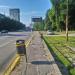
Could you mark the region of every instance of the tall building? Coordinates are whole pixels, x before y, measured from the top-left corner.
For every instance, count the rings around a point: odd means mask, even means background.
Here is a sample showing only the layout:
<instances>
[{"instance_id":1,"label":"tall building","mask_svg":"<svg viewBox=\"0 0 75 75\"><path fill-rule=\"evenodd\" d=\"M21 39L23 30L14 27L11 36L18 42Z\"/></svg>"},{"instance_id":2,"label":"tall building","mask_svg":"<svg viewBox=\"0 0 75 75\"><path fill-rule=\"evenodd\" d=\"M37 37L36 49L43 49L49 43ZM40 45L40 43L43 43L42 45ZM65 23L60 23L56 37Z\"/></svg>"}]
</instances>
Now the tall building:
<instances>
[{"instance_id":1,"label":"tall building","mask_svg":"<svg viewBox=\"0 0 75 75\"><path fill-rule=\"evenodd\" d=\"M10 18L16 20L16 21L20 21L20 9L11 9L9 10L10 16Z\"/></svg>"}]
</instances>

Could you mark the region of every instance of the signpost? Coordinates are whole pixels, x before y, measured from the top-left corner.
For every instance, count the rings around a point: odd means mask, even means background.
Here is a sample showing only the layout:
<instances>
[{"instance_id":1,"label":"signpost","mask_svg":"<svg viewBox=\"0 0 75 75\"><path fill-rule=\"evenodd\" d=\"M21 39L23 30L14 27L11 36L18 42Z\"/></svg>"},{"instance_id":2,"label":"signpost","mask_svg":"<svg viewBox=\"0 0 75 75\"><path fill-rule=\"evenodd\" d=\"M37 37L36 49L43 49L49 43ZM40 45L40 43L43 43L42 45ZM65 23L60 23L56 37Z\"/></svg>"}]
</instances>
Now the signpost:
<instances>
[{"instance_id":1,"label":"signpost","mask_svg":"<svg viewBox=\"0 0 75 75\"><path fill-rule=\"evenodd\" d=\"M32 20L32 22L42 22L42 17L33 17Z\"/></svg>"}]
</instances>

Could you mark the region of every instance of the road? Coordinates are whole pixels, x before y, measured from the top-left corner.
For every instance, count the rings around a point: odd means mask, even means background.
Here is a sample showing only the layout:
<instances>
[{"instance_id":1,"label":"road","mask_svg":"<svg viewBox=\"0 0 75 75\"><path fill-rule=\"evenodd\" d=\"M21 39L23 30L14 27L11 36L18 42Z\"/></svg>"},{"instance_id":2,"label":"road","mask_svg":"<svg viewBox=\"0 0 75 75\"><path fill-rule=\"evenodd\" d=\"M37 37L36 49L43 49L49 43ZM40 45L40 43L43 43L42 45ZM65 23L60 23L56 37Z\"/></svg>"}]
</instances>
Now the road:
<instances>
[{"instance_id":1,"label":"road","mask_svg":"<svg viewBox=\"0 0 75 75\"><path fill-rule=\"evenodd\" d=\"M16 45L16 40L21 39L27 40L31 35L30 36L31 32L10 32L6 35L0 36L0 72L2 72L7 65L11 60L16 53L16 46L15 43Z\"/></svg>"}]
</instances>

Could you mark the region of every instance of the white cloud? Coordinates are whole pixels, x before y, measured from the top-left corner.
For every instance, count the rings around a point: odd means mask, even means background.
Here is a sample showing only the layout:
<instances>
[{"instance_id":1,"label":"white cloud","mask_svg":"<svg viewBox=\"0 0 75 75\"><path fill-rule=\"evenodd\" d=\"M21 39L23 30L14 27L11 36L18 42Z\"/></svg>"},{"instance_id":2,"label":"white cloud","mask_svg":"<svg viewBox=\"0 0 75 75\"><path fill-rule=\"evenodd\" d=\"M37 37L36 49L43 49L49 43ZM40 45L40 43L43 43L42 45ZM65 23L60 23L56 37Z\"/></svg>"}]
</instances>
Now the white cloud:
<instances>
[{"instance_id":1,"label":"white cloud","mask_svg":"<svg viewBox=\"0 0 75 75\"><path fill-rule=\"evenodd\" d=\"M38 14L42 14L44 12L33 11L29 11L31 12L21 12L21 15L28 15L32 16Z\"/></svg>"},{"instance_id":2,"label":"white cloud","mask_svg":"<svg viewBox=\"0 0 75 75\"><path fill-rule=\"evenodd\" d=\"M0 8L9 8L7 9L11 8L9 6L1 5L0 4Z\"/></svg>"}]
</instances>

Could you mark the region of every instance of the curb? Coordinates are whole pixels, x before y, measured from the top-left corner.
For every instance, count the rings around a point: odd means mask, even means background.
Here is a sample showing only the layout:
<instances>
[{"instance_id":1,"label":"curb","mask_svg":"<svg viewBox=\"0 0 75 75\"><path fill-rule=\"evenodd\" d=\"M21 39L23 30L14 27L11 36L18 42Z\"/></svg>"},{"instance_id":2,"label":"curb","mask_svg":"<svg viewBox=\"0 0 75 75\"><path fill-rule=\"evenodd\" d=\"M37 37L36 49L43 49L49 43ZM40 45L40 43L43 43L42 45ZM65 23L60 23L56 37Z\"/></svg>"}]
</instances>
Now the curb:
<instances>
[{"instance_id":1,"label":"curb","mask_svg":"<svg viewBox=\"0 0 75 75\"><path fill-rule=\"evenodd\" d=\"M19 62L20 60L20 56L17 54L16 54L13 61L9 63L11 64L8 65L8 67L5 71L3 75L10 75L10 74L15 67Z\"/></svg>"},{"instance_id":2,"label":"curb","mask_svg":"<svg viewBox=\"0 0 75 75\"><path fill-rule=\"evenodd\" d=\"M62 75L54 59L47 46L45 42L44 43L44 39L43 41L44 49L47 54L46 55L46 56L49 62L50 60L55 62L54 63L53 65L52 65L55 71L56 75ZM47 74L47 75L51 75L49 74L51 73Z\"/></svg>"}]
</instances>

